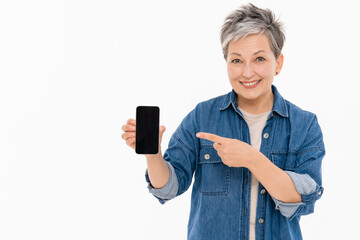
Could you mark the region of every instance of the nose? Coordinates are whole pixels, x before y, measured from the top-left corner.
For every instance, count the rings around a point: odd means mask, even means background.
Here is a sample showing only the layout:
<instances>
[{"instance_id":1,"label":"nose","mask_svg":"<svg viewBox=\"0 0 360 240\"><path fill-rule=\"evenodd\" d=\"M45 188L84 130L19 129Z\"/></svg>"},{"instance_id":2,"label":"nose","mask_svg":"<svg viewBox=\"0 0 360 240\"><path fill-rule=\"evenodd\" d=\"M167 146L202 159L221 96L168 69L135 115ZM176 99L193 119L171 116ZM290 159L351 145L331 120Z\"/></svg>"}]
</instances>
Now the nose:
<instances>
[{"instance_id":1,"label":"nose","mask_svg":"<svg viewBox=\"0 0 360 240\"><path fill-rule=\"evenodd\" d=\"M253 68L250 63L247 63L244 67L243 71L242 73L243 77L247 78L251 78L254 74L254 72Z\"/></svg>"}]
</instances>

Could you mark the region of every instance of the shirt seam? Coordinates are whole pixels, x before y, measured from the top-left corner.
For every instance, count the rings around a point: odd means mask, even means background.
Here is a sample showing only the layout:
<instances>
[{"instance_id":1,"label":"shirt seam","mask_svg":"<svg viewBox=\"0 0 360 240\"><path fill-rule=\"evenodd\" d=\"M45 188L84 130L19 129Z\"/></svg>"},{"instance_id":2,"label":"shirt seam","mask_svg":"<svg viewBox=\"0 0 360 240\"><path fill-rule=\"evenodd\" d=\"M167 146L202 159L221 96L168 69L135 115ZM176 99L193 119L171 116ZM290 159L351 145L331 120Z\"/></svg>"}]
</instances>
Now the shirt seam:
<instances>
[{"instance_id":1,"label":"shirt seam","mask_svg":"<svg viewBox=\"0 0 360 240\"><path fill-rule=\"evenodd\" d=\"M306 148L298 151L296 155L297 157L307 152L316 151L320 150L321 151L325 152L325 149L322 147L308 147L310 148Z\"/></svg>"},{"instance_id":2,"label":"shirt seam","mask_svg":"<svg viewBox=\"0 0 360 240\"><path fill-rule=\"evenodd\" d=\"M188 149L196 154L196 151L190 147L185 143L186 142L182 140L180 136L176 131L174 134L174 135L179 141L181 143Z\"/></svg>"}]
</instances>

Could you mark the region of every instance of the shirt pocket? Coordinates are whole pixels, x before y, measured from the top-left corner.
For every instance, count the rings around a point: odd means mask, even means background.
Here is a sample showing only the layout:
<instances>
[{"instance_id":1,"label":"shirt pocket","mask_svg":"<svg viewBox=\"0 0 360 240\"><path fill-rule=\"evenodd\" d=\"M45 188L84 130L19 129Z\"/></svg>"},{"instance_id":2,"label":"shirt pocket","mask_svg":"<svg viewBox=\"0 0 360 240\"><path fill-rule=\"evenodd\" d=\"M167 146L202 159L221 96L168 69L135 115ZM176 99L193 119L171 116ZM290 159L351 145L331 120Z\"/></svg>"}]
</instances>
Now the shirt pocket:
<instances>
[{"instance_id":1,"label":"shirt pocket","mask_svg":"<svg viewBox=\"0 0 360 240\"><path fill-rule=\"evenodd\" d=\"M216 150L212 147L202 147L200 150L200 159L199 163L201 168L201 175L200 192L205 195L227 195L229 190L230 178L229 174L231 169L223 163L221 159L218 155Z\"/></svg>"},{"instance_id":2,"label":"shirt pocket","mask_svg":"<svg viewBox=\"0 0 360 240\"><path fill-rule=\"evenodd\" d=\"M272 162L277 166L283 170L287 170L294 171L296 168L296 155L295 153L283 152L272 152L271 154Z\"/></svg>"}]
</instances>

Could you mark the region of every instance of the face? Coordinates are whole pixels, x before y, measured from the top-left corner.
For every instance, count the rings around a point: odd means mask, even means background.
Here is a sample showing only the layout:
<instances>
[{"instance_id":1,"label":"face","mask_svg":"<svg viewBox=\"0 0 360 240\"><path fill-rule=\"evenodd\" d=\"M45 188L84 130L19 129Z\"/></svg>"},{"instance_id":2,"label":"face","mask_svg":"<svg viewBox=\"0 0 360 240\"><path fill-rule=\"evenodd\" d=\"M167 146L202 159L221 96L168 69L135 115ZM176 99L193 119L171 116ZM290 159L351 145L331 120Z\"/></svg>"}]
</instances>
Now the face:
<instances>
[{"instance_id":1,"label":"face","mask_svg":"<svg viewBox=\"0 0 360 240\"><path fill-rule=\"evenodd\" d=\"M238 103L240 107L245 103L250 103L260 104L268 102L271 98L272 102L273 96L271 87L275 74L280 72L283 61L283 56L282 54L276 59L270 47L270 43L267 36L263 34L255 34L236 41L231 41L228 46L227 65L228 76L232 87L238 95Z\"/></svg>"}]
</instances>

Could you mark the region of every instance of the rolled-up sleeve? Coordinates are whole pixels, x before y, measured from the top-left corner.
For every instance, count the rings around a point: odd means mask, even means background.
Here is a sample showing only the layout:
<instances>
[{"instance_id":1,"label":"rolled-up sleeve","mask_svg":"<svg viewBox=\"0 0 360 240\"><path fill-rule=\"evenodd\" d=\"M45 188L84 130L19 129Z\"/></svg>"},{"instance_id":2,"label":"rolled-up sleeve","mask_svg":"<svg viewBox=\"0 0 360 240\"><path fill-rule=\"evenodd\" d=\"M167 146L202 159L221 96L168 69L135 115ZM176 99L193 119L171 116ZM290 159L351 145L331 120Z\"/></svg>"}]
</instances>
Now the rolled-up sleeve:
<instances>
[{"instance_id":1,"label":"rolled-up sleeve","mask_svg":"<svg viewBox=\"0 0 360 240\"><path fill-rule=\"evenodd\" d=\"M152 186L149 178L147 170L146 169L145 176L146 180L148 183L148 188L150 193L151 193L163 204L168 201L175 197L177 195L179 187L178 181L175 172L174 167L169 162L165 161L169 169L170 173L169 179L165 186L161 188L157 189Z\"/></svg>"},{"instance_id":2,"label":"rolled-up sleeve","mask_svg":"<svg viewBox=\"0 0 360 240\"><path fill-rule=\"evenodd\" d=\"M315 195L316 198L317 196L322 194L323 190L320 186L318 186L314 180L307 174L300 174L290 171L285 171L291 178L294 183L295 187L297 191L302 197L302 199L305 198L310 198L307 196ZM283 215L291 220L297 211L300 207L305 205L305 203L304 202L292 203L285 203L276 199L272 197L275 203L276 209L280 211L282 215Z\"/></svg>"},{"instance_id":3,"label":"rolled-up sleeve","mask_svg":"<svg viewBox=\"0 0 360 240\"><path fill-rule=\"evenodd\" d=\"M322 177L321 168L322 160L325 155L325 150L322 133L315 116L312 121L308 130L308 134L296 156L296 168L292 171L284 171L291 177L297 191L301 196L302 201L298 203L284 203L273 198L275 204L275 208L279 210L283 215L291 220L297 216L310 214L314 212L315 202L322 197L324 189L322 186Z\"/></svg>"}]
</instances>

